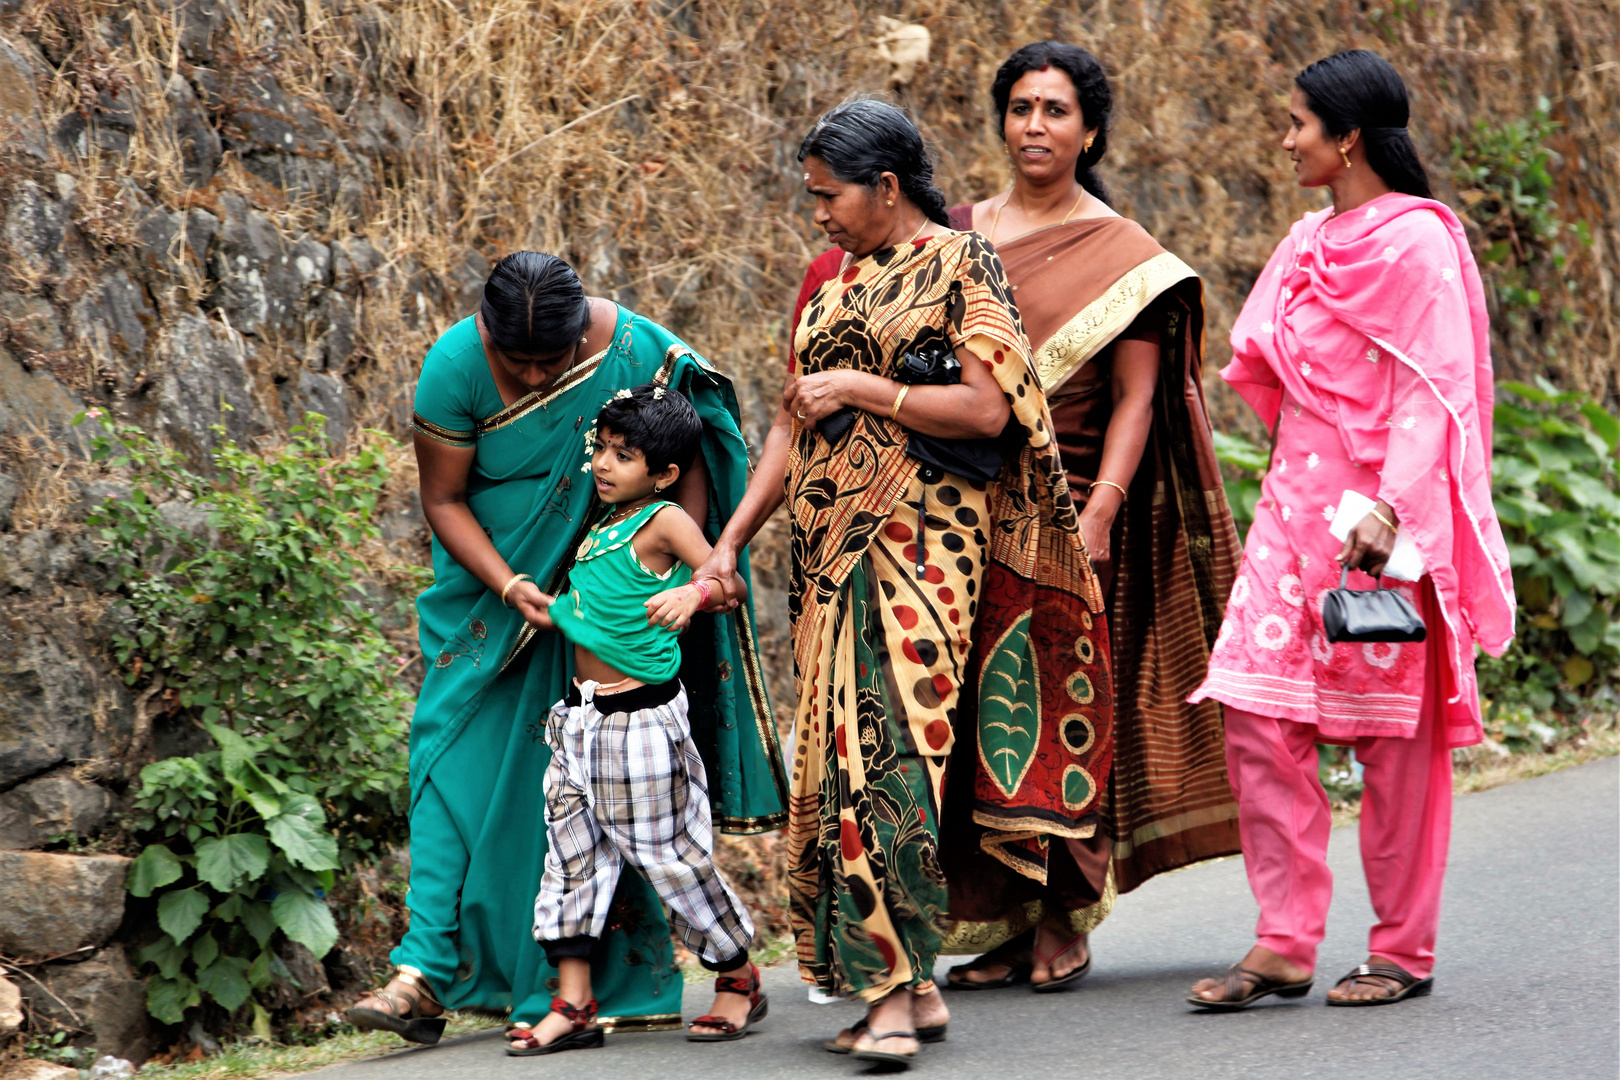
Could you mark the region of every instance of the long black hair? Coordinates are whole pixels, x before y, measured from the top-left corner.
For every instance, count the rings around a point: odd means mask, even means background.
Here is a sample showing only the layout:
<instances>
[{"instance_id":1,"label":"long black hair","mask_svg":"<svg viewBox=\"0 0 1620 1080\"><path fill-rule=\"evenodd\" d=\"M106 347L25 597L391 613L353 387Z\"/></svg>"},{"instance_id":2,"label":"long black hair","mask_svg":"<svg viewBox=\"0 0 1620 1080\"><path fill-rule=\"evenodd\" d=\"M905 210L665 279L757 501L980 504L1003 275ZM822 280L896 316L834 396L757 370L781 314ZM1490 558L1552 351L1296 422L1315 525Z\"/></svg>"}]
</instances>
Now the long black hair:
<instances>
[{"instance_id":1,"label":"long black hair","mask_svg":"<svg viewBox=\"0 0 1620 1080\"><path fill-rule=\"evenodd\" d=\"M1341 136L1359 128L1369 166L1394 191L1424 198L1432 198L1429 180L1407 129L1410 113L1407 88L1395 69L1380 56L1368 50L1356 49L1338 53L1312 63L1294 79L1329 136Z\"/></svg>"},{"instance_id":2,"label":"long black hair","mask_svg":"<svg viewBox=\"0 0 1620 1080\"><path fill-rule=\"evenodd\" d=\"M1045 41L1025 45L1013 53L997 71L991 90L998 117L998 130L1004 132L1012 86L1027 73L1054 67L1064 72L1074 85L1084 125L1097 129L1091 147L1082 151L1076 163L1076 180L1090 193L1105 204L1110 204L1106 187L1093 171L1106 153L1113 101L1112 88L1100 63L1094 55L1083 48L1054 41Z\"/></svg>"},{"instance_id":3,"label":"long black hair","mask_svg":"<svg viewBox=\"0 0 1620 1080\"><path fill-rule=\"evenodd\" d=\"M797 155L800 162L812 156L822 160L837 180L875 188L884 172L894 173L903 194L937 225L950 225L944 193L933 183L934 164L922 137L905 113L896 106L876 99L858 99L838 105L821 116L801 144Z\"/></svg>"},{"instance_id":4,"label":"long black hair","mask_svg":"<svg viewBox=\"0 0 1620 1080\"><path fill-rule=\"evenodd\" d=\"M581 282L571 265L555 255L532 251L516 251L502 258L491 271L484 287L480 310L486 330L497 347L507 353L543 356L557 354L580 340L590 322L590 308Z\"/></svg>"}]
</instances>

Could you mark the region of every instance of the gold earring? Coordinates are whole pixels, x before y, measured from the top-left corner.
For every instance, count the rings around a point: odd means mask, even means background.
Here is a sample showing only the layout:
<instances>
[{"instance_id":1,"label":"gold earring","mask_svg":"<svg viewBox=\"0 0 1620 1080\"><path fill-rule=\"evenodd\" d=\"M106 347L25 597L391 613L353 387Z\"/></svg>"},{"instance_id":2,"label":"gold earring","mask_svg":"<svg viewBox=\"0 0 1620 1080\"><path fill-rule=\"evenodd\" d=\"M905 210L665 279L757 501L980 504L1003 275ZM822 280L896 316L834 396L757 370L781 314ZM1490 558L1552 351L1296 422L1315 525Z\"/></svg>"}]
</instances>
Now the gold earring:
<instances>
[{"instance_id":1,"label":"gold earring","mask_svg":"<svg viewBox=\"0 0 1620 1080\"><path fill-rule=\"evenodd\" d=\"M1085 141L1083 149L1087 152L1091 149L1094 141L1094 136L1093 138L1089 138Z\"/></svg>"},{"instance_id":2,"label":"gold earring","mask_svg":"<svg viewBox=\"0 0 1620 1080\"><path fill-rule=\"evenodd\" d=\"M1352 163L1345 148L1341 145L1340 149L1341 157L1344 163L1344 167L1348 169L1352 168Z\"/></svg>"},{"instance_id":3,"label":"gold earring","mask_svg":"<svg viewBox=\"0 0 1620 1080\"><path fill-rule=\"evenodd\" d=\"M894 200L890 199L891 200L886 200L886 205L890 207L894 207Z\"/></svg>"}]
</instances>

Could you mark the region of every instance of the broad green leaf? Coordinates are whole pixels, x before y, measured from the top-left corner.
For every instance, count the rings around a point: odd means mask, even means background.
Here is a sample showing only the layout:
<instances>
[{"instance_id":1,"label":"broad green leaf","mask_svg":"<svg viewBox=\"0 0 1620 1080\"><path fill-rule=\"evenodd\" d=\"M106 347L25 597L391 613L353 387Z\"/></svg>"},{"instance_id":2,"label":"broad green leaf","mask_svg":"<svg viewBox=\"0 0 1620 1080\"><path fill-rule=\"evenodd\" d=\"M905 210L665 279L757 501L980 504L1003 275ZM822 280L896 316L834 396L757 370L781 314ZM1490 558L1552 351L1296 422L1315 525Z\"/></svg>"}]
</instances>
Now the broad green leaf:
<instances>
[{"instance_id":1,"label":"broad green leaf","mask_svg":"<svg viewBox=\"0 0 1620 1080\"><path fill-rule=\"evenodd\" d=\"M1593 598L1589 593L1581 592L1575 592L1564 598L1562 618L1562 625L1569 627L1577 626L1584 622L1591 615L1594 605Z\"/></svg>"},{"instance_id":2,"label":"broad green leaf","mask_svg":"<svg viewBox=\"0 0 1620 1080\"><path fill-rule=\"evenodd\" d=\"M267 827L272 839L293 862L311 871L337 868L339 864L336 840L326 829L325 814L316 800L307 795L291 794L282 799L282 812L267 821Z\"/></svg>"},{"instance_id":3,"label":"broad green leaf","mask_svg":"<svg viewBox=\"0 0 1620 1080\"><path fill-rule=\"evenodd\" d=\"M324 957L337 941L337 929L330 911L325 903L311 894L300 891L288 890L279 893L272 902L271 909L276 923L291 940L305 945L317 959Z\"/></svg>"},{"instance_id":4,"label":"broad green leaf","mask_svg":"<svg viewBox=\"0 0 1620 1080\"><path fill-rule=\"evenodd\" d=\"M1594 664L1584 656L1570 656L1562 666L1562 673L1571 686L1578 687L1588 681L1595 672Z\"/></svg>"},{"instance_id":5,"label":"broad green leaf","mask_svg":"<svg viewBox=\"0 0 1620 1080\"><path fill-rule=\"evenodd\" d=\"M198 985L229 1012L233 1012L246 1002L251 994L251 988L248 978L249 962L243 958L232 956L221 956L209 966L200 970L197 977Z\"/></svg>"},{"instance_id":6,"label":"broad green leaf","mask_svg":"<svg viewBox=\"0 0 1620 1080\"><path fill-rule=\"evenodd\" d=\"M175 978L158 977L147 980L147 1005L149 1013L160 1021L167 1024L178 1024L184 1021L184 1009L201 1004L197 985L185 977Z\"/></svg>"},{"instance_id":7,"label":"broad green leaf","mask_svg":"<svg viewBox=\"0 0 1620 1080\"><path fill-rule=\"evenodd\" d=\"M270 905L261 901L244 902L241 914L242 924L261 947L267 945L273 935L275 924Z\"/></svg>"},{"instance_id":8,"label":"broad green leaf","mask_svg":"<svg viewBox=\"0 0 1620 1080\"><path fill-rule=\"evenodd\" d=\"M1620 418L1617 418L1595 402L1585 402L1580 405L1580 411L1586 418L1594 431L1612 454L1620 445Z\"/></svg>"},{"instance_id":9,"label":"broad green leaf","mask_svg":"<svg viewBox=\"0 0 1620 1080\"><path fill-rule=\"evenodd\" d=\"M1609 623L1607 613L1601 608L1596 608L1580 626L1565 628L1572 643L1581 654L1589 656L1600 648L1604 642Z\"/></svg>"},{"instance_id":10,"label":"broad green leaf","mask_svg":"<svg viewBox=\"0 0 1620 1080\"><path fill-rule=\"evenodd\" d=\"M1554 394L1542 389L1516 381L1503 380L1496 383L1497 390L1510 392L1530 401L1538 403L1543 403L1553 400Z\"/></svg>"},{"instance_id":11,"label":"broad green leaf","mask_svg":"<svg viewBox=\"0 0 1620 1080\"><path fill-rule=\"evenodd\" d=\"M162 934L158 939L139 950L136 957L140 963L151 963L156 965L163 978L176 979L188 954L183 947L178 945L166 934Z\"/></svg>"},{"instance_id":12,"label":"broad green leaf","mask_svg":"<svg viewBox=\"0 0 1620 1080\"><path fill-rule=\"evenodd\" d=\"M157 889L176 881L183 875L183 865L167 846L159 843L147 846L131 864L126 887L131 894L138 897L148 897Z\"/></svg>"},{"instance_id":13,"label":"broad green leaf","mask_svg":"<svg viewBox=\"0 0 1620 1080\"><path fill-rule=\"evenodd\" d=\"M269 986L273 980L271 968L273 956L268 950L264 950L254 959L249 967L247 975L250 984L255 988L263 988Z\"/></svg>"},{"instance_id":14,"label":"broad green leaf","mask_svg":"<svg viewBox=\"0 0 1620 1080\"><path fill-rule=\"evenodd\" d=\"M220 892L231 892L242 882L256 880L266 872L269 859L269 846L263 836L247 833L237 833L219 837L206 838L197 844L197 871L199 878Z\"/></svg>"},{"instance_id":15,"label":"broad green leaf","mask_svg":"<svg viewBox=\"0 0 1620 1080\"><path fill-rule=\"evenodd\" d=\"M200 970L212 964L219 954L220 950L217 942L211 933L204 933L198 936L192 947L192 957L196 966Z\"/></svg>"},{"instance_id":16,"label":"broad green leaf","mask_svg":"<svg viewBox=\"0 0 1620 1080\"><path fill-rule=\"evenodd\" d=\"M159 899L158 918L160 927L178 943L183 944L199 926L210 905L206 896L196 887L166 893Z\"/></svg>"}]
</instances>

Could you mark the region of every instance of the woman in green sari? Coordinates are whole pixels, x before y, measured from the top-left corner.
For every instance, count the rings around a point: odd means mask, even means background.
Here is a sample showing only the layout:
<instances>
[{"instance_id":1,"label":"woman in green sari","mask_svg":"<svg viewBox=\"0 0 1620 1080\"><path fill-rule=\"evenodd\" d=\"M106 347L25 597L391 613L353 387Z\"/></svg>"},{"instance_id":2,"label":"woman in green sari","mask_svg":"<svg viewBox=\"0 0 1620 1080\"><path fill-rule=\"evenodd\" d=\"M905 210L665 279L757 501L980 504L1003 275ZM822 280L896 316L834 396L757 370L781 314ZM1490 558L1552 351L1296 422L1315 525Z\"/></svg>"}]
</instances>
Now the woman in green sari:
<instances>
[{"instance_id":1,"label":"woman in green sari","mask_svg":"<svg viewBox=\"0 0 1620 1080\"><path fill-rule=\"evenodd\" d=\"M508 1011L515 1025L536 1023L547 1013L557 975L532 937L533 907L546 853L543 778L550 754L544 739L545 710L563 696L571 676L572 652L556 632L536 630L545 594L561 592L576 545L601 511L588 478L593 418L615 391L653 381L683 392L704 422L703 453L675 497L713 540L746 489L748 462L730 382L667 330L605 299L587 297L573 269L555 256L519 251L500 260L486 284L480 312L447 330L426 357L417 387L413 423L423 506L433 533L434 584L419 597L420 638L428 668L410 733L410 927L393 955L394 977L350 1011L356 1026L391 1030L414 1042L436 1043L450 1008ZM715 613L696 618L683 640L682 679L692 703L692 732L709 772L716 824L729 833L776 830L785 822L786 788L754 640L750 605L716 597ZM591 973L606 1030L652 1030L679 1027L682 985L662 907L644 878L623 877Z\"/></svg>"}]
</instances>

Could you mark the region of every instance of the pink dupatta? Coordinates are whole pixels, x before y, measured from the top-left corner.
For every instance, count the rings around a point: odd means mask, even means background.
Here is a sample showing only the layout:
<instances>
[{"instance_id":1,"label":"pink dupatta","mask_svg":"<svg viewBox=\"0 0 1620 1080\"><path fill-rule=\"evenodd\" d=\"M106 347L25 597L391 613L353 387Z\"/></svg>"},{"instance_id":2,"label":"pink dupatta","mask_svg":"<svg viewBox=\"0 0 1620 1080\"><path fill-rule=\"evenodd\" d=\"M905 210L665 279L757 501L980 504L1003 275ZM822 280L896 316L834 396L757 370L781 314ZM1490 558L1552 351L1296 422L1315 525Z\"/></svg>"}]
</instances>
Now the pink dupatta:
<instances>
[{"instance_id":1,"label":"pink dupatta","mask_svg":"<svg viewBox=\"0 0 1620 1080\"><path fill-rule=\"evenodd\" d=\"M1382 464L1379 496L1390 504L1424 556L1448 631L1455 704L1474 689L1473 644L1499 656L1514 637L1515 598L1506 547L1492 504L1490 481L1491 431L1494 390L1486 304L1481 280L1460 221L1444 203L1390 192L1329 223L1331 210L1305 215L1279 245L1243 307L1232 331L1233 362L1220 373L1272 429L1277 421L1284 384L1297 398L1316 393L1300 374L1311 367L1293 354L1297 340L1281 325L1288 296L1283 281L1296 267L1308 275L1314 296L1326 311L1399 362L1379 401L1336 400L1339 431L1353 460Z\"/></svg>"}]
</instances>

